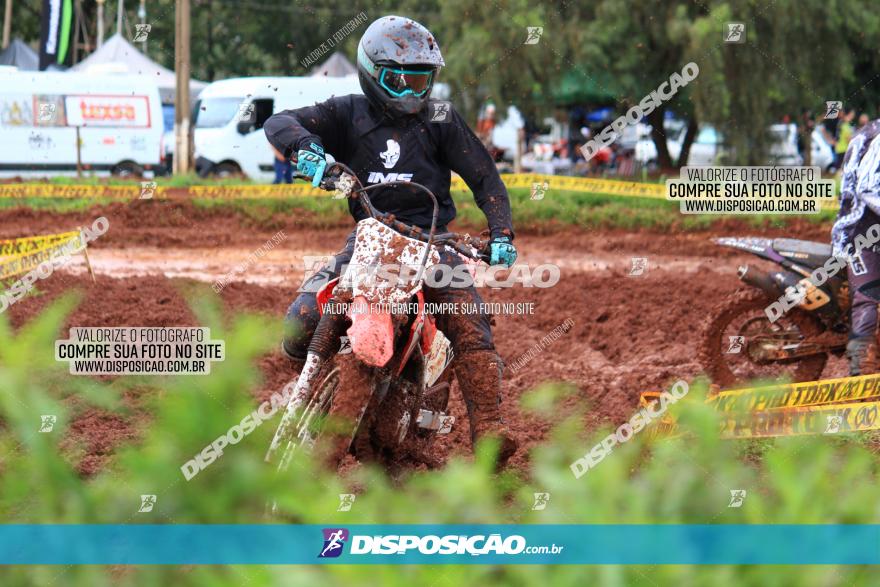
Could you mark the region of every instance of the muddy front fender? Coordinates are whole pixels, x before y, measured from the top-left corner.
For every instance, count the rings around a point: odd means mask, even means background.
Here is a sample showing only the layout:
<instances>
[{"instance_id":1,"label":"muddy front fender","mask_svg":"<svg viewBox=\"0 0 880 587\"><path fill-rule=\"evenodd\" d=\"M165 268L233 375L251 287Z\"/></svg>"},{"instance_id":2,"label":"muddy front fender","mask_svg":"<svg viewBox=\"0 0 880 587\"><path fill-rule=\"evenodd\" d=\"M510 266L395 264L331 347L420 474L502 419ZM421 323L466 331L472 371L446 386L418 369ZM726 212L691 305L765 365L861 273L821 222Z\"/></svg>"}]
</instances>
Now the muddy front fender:
<instances>
[{"instance_id":1,"label":"muddy front fender","mask_svg":"<svg viewBox=\"0 0 880 587\"><path fill-rule=\"evenodd\" d=\"M353 354L365 364L375 367L383 367L392 359L394 348L394 327L391 314L383 308L372 307L363 296L357 296L349 309L348 315L351 321L351 325L347 331Z\"/></svg>"}]
</instances>

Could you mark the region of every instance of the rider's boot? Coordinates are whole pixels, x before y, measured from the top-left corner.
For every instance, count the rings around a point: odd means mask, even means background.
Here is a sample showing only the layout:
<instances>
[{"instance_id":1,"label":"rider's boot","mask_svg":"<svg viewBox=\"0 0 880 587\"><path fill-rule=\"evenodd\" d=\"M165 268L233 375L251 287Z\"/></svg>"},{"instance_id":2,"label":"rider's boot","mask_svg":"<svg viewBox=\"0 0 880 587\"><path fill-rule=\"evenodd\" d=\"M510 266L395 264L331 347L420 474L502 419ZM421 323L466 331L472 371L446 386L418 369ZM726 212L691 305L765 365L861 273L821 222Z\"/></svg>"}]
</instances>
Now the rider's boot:
<instances>
[{"instance_id":1,"label":"rider's boot","mask_svg":"<svg viewBox=\"0 0 880 587\"><path fill-rule=\"evenodd\" d=\"M853 376L870 374L880 372L880 362L878 362L878 351L875 336L852 338L847 344L846 353L850 361L850 375Z\"/></svg>"},{"instance_id":2,"label":"rider's boot","mask_svg":"<svg viewBox=\"0 0 880 587\"><path fill-rule=\"evenodd\" d=\"M497 468L503 468L517 449L517 444L501 417L500 409L502 364L501 359L494 350L463 351L454 361L456 377L467 408L470 425L472 445L480 438L495 437L500 441Z\"/></svg>"}]
</instances>

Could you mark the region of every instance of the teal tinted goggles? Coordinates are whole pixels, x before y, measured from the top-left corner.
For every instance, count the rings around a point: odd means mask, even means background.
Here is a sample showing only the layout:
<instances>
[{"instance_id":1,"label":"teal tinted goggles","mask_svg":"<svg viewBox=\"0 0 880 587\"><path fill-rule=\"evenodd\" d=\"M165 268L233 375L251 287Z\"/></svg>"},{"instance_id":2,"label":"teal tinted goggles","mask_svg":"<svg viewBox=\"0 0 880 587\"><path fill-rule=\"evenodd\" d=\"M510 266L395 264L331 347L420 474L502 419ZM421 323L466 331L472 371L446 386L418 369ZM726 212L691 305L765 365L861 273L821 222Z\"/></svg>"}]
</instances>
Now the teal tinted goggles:
<instances>
[{"instance_id":1,"label":"teal tinted goggles","mask_svg":"<svg viewBox=\"0 0 880 587\"><path fill-rule=\"evenodd\" d=\"M423 96L431 89L434 73L434 71L421 71L400 69L396 69L388 67L382 67L378 80L379 84L394 97L402 97L406 95L413 95L419 97Z\"/></svg>"}]
</instances>

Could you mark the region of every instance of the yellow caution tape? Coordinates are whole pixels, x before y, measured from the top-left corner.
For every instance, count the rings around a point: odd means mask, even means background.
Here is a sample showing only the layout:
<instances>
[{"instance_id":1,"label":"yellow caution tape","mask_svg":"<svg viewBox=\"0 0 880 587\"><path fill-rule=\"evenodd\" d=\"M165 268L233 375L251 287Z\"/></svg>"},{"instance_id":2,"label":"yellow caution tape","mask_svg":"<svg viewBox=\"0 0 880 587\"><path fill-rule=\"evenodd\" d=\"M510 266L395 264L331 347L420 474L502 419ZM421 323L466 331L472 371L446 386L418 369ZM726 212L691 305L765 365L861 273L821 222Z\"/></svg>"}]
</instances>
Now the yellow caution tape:
<instances>
[{"instance_id":1,"label":"yellow caution tape","mask_svg":"<svg viewBox=\"0 0 880 587\"><path fill-rule=\"evenodd\" d=\"M9 198L43 197L64 198L103 198L136 199L141 195L141 186L77 185L60 185L48 183L40 183L38 184L0 184L0 197Z\"/></svg>"},{"instance_id":2,"label":"yellow caution tape","mask_svg":"<svg viewBox=\"0 0 880 587\"><path fill-rule=\"evenodd\" d=\"M667 438L675 436L676 426L674 417L667 411L659 420L655 420L646 430L648 437L652 439L659 438ZM653 403L659 400L662 392L656 391L643 392L640 396L640 402L641 406L647 408Z\"/></svg>"},{"instance_id":3,"label":"yellow caution tape","mask_svg":"<svg viewBox=\"0 0 880 587\"><path fill-rule=\"evenodd\" d=\"M507 188L530 188L535 184L547 185L546 190L558 190L666 200L666 189L664 185L656 183L526 173L500 175ZM299 197L323 197L328 193L303 182L293 184L279 185L257 185L253 184L192 186L181 188L158 185L148 193L151 199L164 199L174 197L232 199L287 199ZM100 198L133 200L142 197L141 186L80 185L34 184L0 184L0 198L50 197L59 198ZM462 178L454 176L451 181L451 191L467 191L468 187ZM821 209L837 209L839 205L837 200L822 199L820 203Z\"/></svg>"},{"instance_id":4,"label":"yellow caution tape","mask_svg":"<svg viewBox=\"0 0 880 587\"><path fill-rule=\"evenodd\" d=\"M665 199L665 186L661 184L582 177L563 176L539 174L502 174L502 179L507 188L530 188L535 184L542 184L547 183L547 190L558 190L597 193ZM460 177L455 177L452 181L452 190L466 190L467 186Z\"/></svg>"},{"instance_id":5,"label":"yellow caution tape","mask_svg":"<svg viewBox=\"0 0 880 587\"><path fill-rule=\"evenodd\" d=\"M219 185L205 186L190 186L186 193L187 197L198 198L239 199L286 199L296 197L328 197L327 191L314 187L306 182L292 184L280 185L235 185L223 186Z\"/></svg>"},{"instance_id":6,"label":"yellow caution tape","mask_svg":"<svg viewBox=\"0 0 880 587\"><path fill-rule=\"evenodd\" d=\"M238 199L257 198L261 199L284 198L311 196L326 196L327 192L305 183L282 185L232 185L192 186L181 188L159 186L143 191L140 186L114 186L31 184L0 184L0 198L24 198L31 197L76 198L86 199L95 198L128 200L145 199L168 199L173 197L190 198L215 198Z\"/></svg>"},{"instance_id":7,"label":"yellow caution tape","mask_svg":"<svg viewBox=\"0 0 880 587\"><path fill-rule=\"evenodd\" d=\"M656 391L649 391L641 393L640 398L640 403L642 407L647 407L654 402L659 400L662 392Z\"/></svg>"},{"instance_id":8,"label":"yellow caution tape","mask_svg":"<svg viewBox=\"0 0 880 587\"><path fill-rule=\"evenodd\" d=\"M757 412L748 412L724 414L720 423L720 430L722 438L752 438L857 432L880 429L880 402L859 402L840 404L824 405Z\"/></svg>"},{"instance_id":9,"label":"yellow caution tape","mask_svg":"<svg viewBox=\"0 0 880 587\"><path fill-rule=\"evenodd\" d=\"M808 382L784 384L727 391L723 391L708 399L708 403L713 404L718 411L727 412L739 412L771 410L874 399L880 399L880 374L874 374L854 377L848 377Z\"/></svg>"},{"instance_id":10,"label":"yellow caution tape","mask_svg":"<svg viewBox=\"0 0 880 587\"><path fill-rule=\"evenodd\" d=\"M705 400L721 414L720 431L723 438L747 438L862 431L880 429L880 422L877 417L880 406L880 399L880 374L859 376L722 391ZM674 421L667 414L659 424L663 424L651 436L669 436L674 428ZM640 405L647 406L659 399L660 392L650 391L640 394Z\"/></svg>"},{"instance_id":11,"label":"yellow caution tape","mask_svg":"<svg viewBox=\"0 0 880 587\"><path fill-rule=\"evenodd\" d=\"M10 239L0 239L0 257L11 256L17 256L29 253L52 246L55 244L68 241L80 235L79 231L70 231L65 233Z\"/></svg>"},{"instance_id":12,"label":"yellow caution tape","mask_svg":"<svg viewBox=\"0 0 880 587\"><path fill-rule=\"evenodd\" d=\"M80 232L67 233L67 239L52 242L43 247L24 254L20 254L4 260L0 264L0 280L28 272L36 268L42 263L58 256L62 253L62 248L68 243L74 241L80 241ZM84 244L80 243L80 248L84 248Z\"/></svg>"},{"instance_id":13,"label":"yellow caution tape","mask_svg":"<svg viewBox=\"0 0 880 587\"><path fill-rule=\"evenodd\" d=\"M662 184L537 174L502 174L502 180L508 188L531 188L533 184L546 182L550 189L665 199L665 188ZM251 198L284 198L310 196L326 196L326 192L303 182L281 185L224 185L190 186L186 188L176 188L159 185L152 189L152 197L156 199L166 198L179 193L185 197L200 198L244 199ZM23 184L0 184L0 197L11 198L39 197L137 199L141 197L141 187L137 185L125 186L89 185ZM467 191L467 184L456 175L451 182L451 191Z\"/></svg>"}]
</instances>

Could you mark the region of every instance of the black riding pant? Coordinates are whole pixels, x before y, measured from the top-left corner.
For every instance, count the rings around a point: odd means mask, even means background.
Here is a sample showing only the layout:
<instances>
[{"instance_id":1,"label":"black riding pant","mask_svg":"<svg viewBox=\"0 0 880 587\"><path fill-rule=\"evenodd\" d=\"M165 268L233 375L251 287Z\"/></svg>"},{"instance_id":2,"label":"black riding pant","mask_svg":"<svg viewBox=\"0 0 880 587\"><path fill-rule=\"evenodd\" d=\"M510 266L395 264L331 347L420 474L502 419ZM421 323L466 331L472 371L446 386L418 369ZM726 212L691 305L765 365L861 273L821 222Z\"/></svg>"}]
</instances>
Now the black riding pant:
<instances>
[{"instance_id":1,"label":"black riding pant","mask_svg":"<svg viewBox=\"0 0 880 587\"><path fill-rule=\"evenodd\" d=\"M874 336L877 327L878 311L878 301L859 291L860 287L871 282L880 280L880 253L877 245L860 251L847 266L849 284L851 300L851 324L850 339L870 337ZM864 234L863 228L867 229L869 225L861 221L853 234Z\"/></svg>"}]
</instances>

